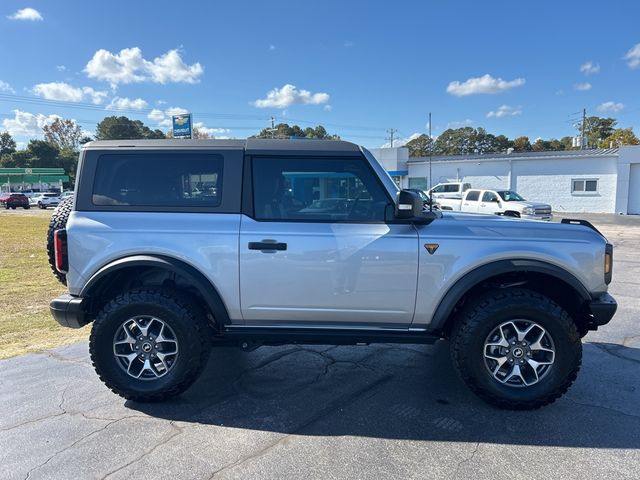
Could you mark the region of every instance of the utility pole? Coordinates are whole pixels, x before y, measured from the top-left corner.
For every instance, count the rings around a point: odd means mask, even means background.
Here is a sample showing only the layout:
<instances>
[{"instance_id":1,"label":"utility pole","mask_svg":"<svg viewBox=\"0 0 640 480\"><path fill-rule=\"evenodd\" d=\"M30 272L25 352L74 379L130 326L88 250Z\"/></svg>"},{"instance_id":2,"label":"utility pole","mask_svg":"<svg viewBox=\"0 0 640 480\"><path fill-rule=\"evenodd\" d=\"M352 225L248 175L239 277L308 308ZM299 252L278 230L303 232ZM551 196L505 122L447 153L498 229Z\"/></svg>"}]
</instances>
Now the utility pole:
<instances>
[{"instance_id":1,"label":"utility pole","mask_svg":"<svg viewBox=\"0 0 640 480\"><path fill-rule=\"evenodd\" d=\"M397 129L394 129L392 128L386 131L389 133L389 137L388 138L390 142L390 147L393 148L394 136L395 133L397 133Z\"/></svg>"},{"instance_id":2,"label":"utility pole","mask_svg":"<svg viewBox=\"0 0 640 480\"><path fill-rule=\"evenodd\" d=\"M273 139L275 138L276 129L275 126L275 117L273 116L270 117L271 123L271 128L267 130L269 131L271 136L270 138Z\"/></svg>"},{"instance_id":3,"label":"utility pole","mask_svg":"<svg viewBox=\"0 0 640 480\"><path fill-rule=\"evenodd\" d=\"M581 129L581 140L580 149L583 151L586 138L585 136L586 116L586 108L583 108L583 115Z\"/></svg>"}]
</instances>

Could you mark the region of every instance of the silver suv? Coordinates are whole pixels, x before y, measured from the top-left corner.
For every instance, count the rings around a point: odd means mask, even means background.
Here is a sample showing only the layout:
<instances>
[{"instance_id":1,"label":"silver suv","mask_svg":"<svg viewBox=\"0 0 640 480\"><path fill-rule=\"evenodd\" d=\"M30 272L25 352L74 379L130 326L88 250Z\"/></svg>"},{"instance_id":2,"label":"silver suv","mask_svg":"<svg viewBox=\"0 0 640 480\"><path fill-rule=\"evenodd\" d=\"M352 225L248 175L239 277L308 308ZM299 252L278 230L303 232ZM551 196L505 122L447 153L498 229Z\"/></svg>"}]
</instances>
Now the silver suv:
<instances>
[{"instance_id":1,"label":"silver suv","mask_svg":"<svg viewBox=\"0 0 640 480\"><path fill-rule=\"evenodd\" d=\"M186 390L201 372L213 345L236 345L248 351L263 345L304 344L431 343L448 338L454 365L467 385L484 400L503 408L524 409L541 407L562 395L575 379L581 363L581 337L612 319L617 305L606 289L612 277L612 247L593 226L582 220L548 224L518 219L423 211L423 201L413 192L401 191L368 150L345 141L248 140L244 141L183 140L90 142L82 149L75 197L60 204L49 231L50 257L57 276L68 285L69 293L51 301L51 311L58 323L75 329L93 321L89 350L98 375L117 395L140 401L160 401Z\"/></svg>"}]
</instances>

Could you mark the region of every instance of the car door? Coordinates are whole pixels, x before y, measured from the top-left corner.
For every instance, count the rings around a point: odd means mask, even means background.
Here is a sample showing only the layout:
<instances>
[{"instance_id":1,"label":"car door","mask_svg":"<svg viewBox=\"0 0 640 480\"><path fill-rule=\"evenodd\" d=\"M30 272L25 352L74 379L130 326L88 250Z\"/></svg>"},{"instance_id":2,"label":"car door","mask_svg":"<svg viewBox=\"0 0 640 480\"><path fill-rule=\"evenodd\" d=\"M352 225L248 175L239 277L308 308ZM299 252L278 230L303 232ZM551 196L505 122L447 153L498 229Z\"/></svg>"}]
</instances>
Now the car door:
<instances>
[{"instance_id":1,"label":"car door","mask_svg":"<svg viewBox=\"0 0 640 480\"><path fill-rule=\"evenodd\" d=\"M246 325L322 327L372 327L408 328L413 318L417 281L418 255L418 235L413 225L385 220L393 209L392 200L364 157L306 158L302 156L254 157L250 160L251 208L242 215L240 237L240 291L242 315Z\"/></svg>"},{"instance_id":2,"label":"car door","mask_svg":"<svg viewBox=\"0 0 640 480\"><path fill-rule=\"evenodd\" d=\"M480 195L481 192L478 190L468 190L461 202L461 212L477 213L478 211Z\"/></svg>"},{"instance_id":3,"label":"car door","mask_svg":"<svg viewBox=\"0 0 640 480\"><path fill-rule=\"evenodd\" d=\"M479 213L488 214L495 214L501 211L501 206L500 201L496 193L491 191L484 191L482 194L481 201L479 202L478 211Z\"/></svg>"}]
</instances>

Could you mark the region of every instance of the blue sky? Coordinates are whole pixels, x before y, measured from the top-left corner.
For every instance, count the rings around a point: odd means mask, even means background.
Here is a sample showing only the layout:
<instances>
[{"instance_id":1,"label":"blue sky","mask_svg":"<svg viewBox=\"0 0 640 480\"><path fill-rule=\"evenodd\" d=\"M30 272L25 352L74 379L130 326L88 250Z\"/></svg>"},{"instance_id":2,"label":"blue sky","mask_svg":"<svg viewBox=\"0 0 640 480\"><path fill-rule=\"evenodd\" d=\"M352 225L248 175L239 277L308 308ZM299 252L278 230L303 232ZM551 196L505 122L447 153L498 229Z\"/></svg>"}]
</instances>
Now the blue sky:
<instances>
[{"instance_id":1,"label":"blue sky","mask_svg":"<svg viewBox=\"0 0 640 480\"><path fill-rule=\"evenodd\" d=\"M9 130L20 143L39 136L39 126L57 116L75 119L90 133L105 115L123 114L164 130L173 111L192 111L196 122L216 136L243 138L267 126L272 114L278 122L296 123L304 127L323 123L328 131L372 148L385 144L386 129L395 128L401 138L426 131L428 111L433 112L433 133L468 124L483 127L494 134L550 138L574 134L575 113L586 107L588 114L616 117L621 127L632 127L640 134L640 2L553 1L361 2L336 1L312 2L193 2L135 1L83 2L75 1L3 1L0 5L0 131Z\"/></svg>"}]
</instances>

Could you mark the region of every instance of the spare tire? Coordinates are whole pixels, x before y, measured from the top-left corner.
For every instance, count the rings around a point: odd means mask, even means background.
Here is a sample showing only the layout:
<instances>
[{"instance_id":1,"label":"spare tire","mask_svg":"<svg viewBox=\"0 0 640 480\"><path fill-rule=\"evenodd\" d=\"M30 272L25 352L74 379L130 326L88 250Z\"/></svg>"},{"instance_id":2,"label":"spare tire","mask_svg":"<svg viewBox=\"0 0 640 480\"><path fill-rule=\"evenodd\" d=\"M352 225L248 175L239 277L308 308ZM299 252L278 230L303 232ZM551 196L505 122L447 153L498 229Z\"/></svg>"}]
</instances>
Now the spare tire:
<instances>
[{"instance_id":1,"label":"spare tire","mask_svg":"<svg viewBox=\"0 0 640 480\"><path fill-rule=\"evenodd\" d=\"M66 275L57 271L55 264L54 233L57 230L65 228L69 216L72 210L73 204L73 197L65 199L55 208L50 221L47 234L47 242L46 246L49 264L55 277L64 285L66 285Z\"/></svg>"}]
</instances>

